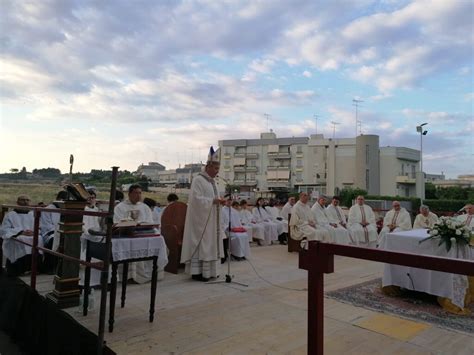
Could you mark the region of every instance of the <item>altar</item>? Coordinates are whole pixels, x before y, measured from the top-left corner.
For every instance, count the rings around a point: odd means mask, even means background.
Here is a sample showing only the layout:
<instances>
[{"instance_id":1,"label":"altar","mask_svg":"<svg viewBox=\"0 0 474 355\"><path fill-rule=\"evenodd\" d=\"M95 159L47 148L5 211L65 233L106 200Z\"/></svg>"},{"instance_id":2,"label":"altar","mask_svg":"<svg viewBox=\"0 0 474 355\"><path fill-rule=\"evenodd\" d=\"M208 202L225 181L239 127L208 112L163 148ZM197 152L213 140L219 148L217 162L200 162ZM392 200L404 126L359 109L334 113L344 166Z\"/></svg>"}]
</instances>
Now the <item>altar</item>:
<instances>
[{"instance_id":1,"label":"altar","mask_svg":"<svg viewBox=\"0 0 474 355\"><path fill-rule=\"evenodd\" d=\"M385 264L382 287L391 286L396 286L407 289L423 292L450 300L451 303L463 309L466 295L469 289L469 282L467 276L442 272L390 264ZM455 244L448 253L445 245L438 246L440 240L434 239L421 241L429 236L427 229L416 229L408 231L389 233L379 241L379 248L392 251L406 252L414 254L439 256L440 257L474 260L469 246L459 247Z\"/></svg>"}]
</instances>

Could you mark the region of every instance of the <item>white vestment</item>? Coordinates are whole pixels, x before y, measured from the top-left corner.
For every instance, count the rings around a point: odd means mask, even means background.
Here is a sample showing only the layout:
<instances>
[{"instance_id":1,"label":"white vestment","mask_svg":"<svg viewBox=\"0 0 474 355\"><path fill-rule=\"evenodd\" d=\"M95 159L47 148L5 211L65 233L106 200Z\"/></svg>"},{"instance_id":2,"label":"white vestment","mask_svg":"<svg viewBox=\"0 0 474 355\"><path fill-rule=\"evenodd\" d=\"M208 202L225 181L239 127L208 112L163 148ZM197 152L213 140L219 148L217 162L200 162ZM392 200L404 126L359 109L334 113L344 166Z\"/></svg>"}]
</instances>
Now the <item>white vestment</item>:
<instances>
[{"instance_id":1,"label":"white vestment","mask_svg":"<svg viewBox=\"0 0 474 355\"><path fill-rule=\"evenodd\" d=\"M282 219L282 217L280 217L280 211L277 207L273 206L268 206L265 208L268 214L269 214L273 223L274 221L277 225L277 229L278 235L283 234L281 233L286 233L288 229L288 225L287 221Z\"/></svg>"},{"instance_id":2,"label":"white vestment","mask_svg":"<svg viewBox=\"0 0 474 355\"><path fill-rule=\"evenodd\" d=\"M131 220L133 215L137 215L136 222L153 224L153 218L151 209L145 204L141 202L134 204L127 199L115 206L114 213L114 223L126 220ZM143 261L131 263L129 269L130 277L138 283L143 283L151 281L153 261ZM124 282L127 280L121 280Z\"/></svg>"},{"instance_id":3,"label":"white vestment","mask_svg":"<svg viewBox=\"0 0 474 355\"><path fill-rule=\"evenodd\" d=\"M314 227L310 223L315 223L314 216L309 206L305 204L299 201L293 206L290 222L291 239L300 240L305 239L309 240L330 241L329 233L325 230Z\"/></svg>"},{"instance_id":4,"label":"white vestment","mask_svg":"<svg viewBox=\"0 0 474 355\"><path fill-rule=\"evenodd\" d=\"M265 231L265 241L268 246L274 241L278 240L278 229L277 224L271 221L271 216L267 213L265 209L261 207L254 207L252 212L253 216L257 223L263 224Z\"/></svg>"},{"instance_id":5,"label":"white vestment","mask_svg":"<svg viewBox=\"0 0 474 355\"><path fill-rule=\"evenodd\" d=\"M80 258L85 261L86 257L86 253L87 241L86 237L89 235L89 229L96 231L101 231L100 222L100 217L83 215L83 233L81 237L81 254ZM101 271L92 267L90 270L90 286L95 286L100 284ZM84 285L85 270L85 266L80 265L80 270L79 275L80 279L79 284ZM92 207L86 206L83 210L88 211L99 212L99 210L96 206ZM100 236L95 236L97 241L104 240L104 237ZM96 262L101 261L92 257L91 262ZM109 272L109 279L111 276Z\"/></svg>"},{"instance_id":6,"label":"white vestment","mask_svg":"<svg viewBox=\"0 0 474 355\"><path fill-rule=\"evenodd\" d=\"M232 232L232 228L244 228L241 222L240 217L240 213L235 209L231 207L224 206L222 209L221 214L223 216L222 221L225 233L230 239L230 251L231 255L239 257L250 257L249 237L247 232ZM230 223L231 231L229 231L229 209L230 211Z\"/></svg>"},{"instance_id":7,"label":"white vestment","mask_svg":"<svg viewBox=\"0 0 474 355\"><path fill-rule=\"evenodd\" d=\"M462 214L464 215L459 215L457 218L457 220L463 223L467 226L468 226L471 231L473 230L474 226L474 215L466 214Z\"/></svg>"},{"instance_id":8,"label":"white vestment","mask_svg":"<svg viewBox=\"0 0 474 355\"><path fill-rule=\"evenodd\" d=\"M60 221L61 213L43 212L42 211L40 219L40 225L41 235L45 246L50 240L52 238L57 235L58 225ZM47 206L46 208L51 209L56 209L58 208L54 203Z\"/></svg>"},{"instance_id":9,"label":"white vestment","mask_svg":"<svg viewBox=\"0 0 474 355\"><path fill-rule=\"evenodd\" d=\"M25 213L22 211L9 211L4 217L0 230L0 235L3 239L3 244L2 248L4 256L13 263L20 258L31 253L31 247L16 241L13 238L23 241L30 244L33 244L33 236L24 236L21 232L25 230L29 230L33 231L34 227L34 215L32 211ZM38 238L38 246L43 246L42 238Z\"/></svg>"},{"instance_id":10,"label":"white vestment","mask_svg":"<svg viewBox=\"0 0 474 355\"><path fill-rule=\"evenodd\" d=\"M350 208L349 213L348 223L348 227L354 240L356 244L364 244L368 246L375 246L377 239L377 231L375 219L375 216L371 207L366 205L361 206L357 204ZM364 227L360 224L363 222L370 223Z\"/></svg>"},{"instance_id":11,"label":"white vestment","mask_svg":"<svg viewBox=\"0 0 474 355\"><path fill-rule=\"evenodd\" d=\"M246 229L248 228L251 233L251 238L259 240L265 240L265 228L263 224L258 224L250 211L246 209L242 209L240 212L241 216L241 221L243 225Z\"/></svg>"},{"instance_id":12,"label":"white vestment","mask_svg":"<svg viewBox=\"0 0 474 355\"><path fill-rule=\"evenodd\" d=\"M284 219L282 220L288 221L288 217L292 212L292 207L293 207L288 201L283 207L280 212L280 216Z\"/></svg>"},{"instance_id":13,"label":"white vestment","mask_svg":"<svg viewBox=\"0 0 474 355\"><path fill-rule=\"evenodd\" d=\"M337 206L332 205L334 204L329 204L326 209L326 215L330 223L333 223L338 224L343 226L347 224L347 221L344 213L341 207Z\"/></svg>"},{"instance_id":14,"label":"white vestment","mask_svg":"<svg viewBox=\"0 0 474 355\"><path fill-rule=\"evenodd\" d=\"M317 202L311 208L314 215L317 226L328 231L332 242L339 244L351 244L351 239L347 230L339 224L335 223L335 226L331 225L329 220L326 214L326 209Z\"/></svg>"},{"instance_id":15,"label":"white vestment","mask_svg":"<svg viewBox=\"0 0 474 355\"><path fill-rule=\"evenodd\" d=\"M406 231L411 229L411 219L409 214L405 208L401 207L399 211L392 209L385 215L383 223L383 227L379 234L379 239L384 237L388 233L390 233L390 229L389 225L393 224L393 225L397 226L393 229L393 232L400 231Z\"/></svg>"},{"instance_id":16,"label":"white vestment","mask_svg":"<svg viewBox=\"0 0 474 355\"><path fill-rule=\"evenodd\" d=\"M428 216L424 217L421 213L416 216L413 226L413 229L429 229L433 227L434 225L438 220L438 219L437 215L429 211Z\"/></svg>"},{"instance_id":17,"label":"white vestment","mask_svg":"<svg viewBox=\"0 0 474 355\"><path fill-rule=\"evenodd\" d=\"M193 275L197 275L202 274L203 277L217 277L219 273L220 258L224 256L220 222L220 207L213 203L214 199L219 197L215 181L206 173L204 172L199 174L193 179L188 200L188 205L185 223L181 258L181 262L186 264L186 273Z\"/></svg>"}]
</instances>

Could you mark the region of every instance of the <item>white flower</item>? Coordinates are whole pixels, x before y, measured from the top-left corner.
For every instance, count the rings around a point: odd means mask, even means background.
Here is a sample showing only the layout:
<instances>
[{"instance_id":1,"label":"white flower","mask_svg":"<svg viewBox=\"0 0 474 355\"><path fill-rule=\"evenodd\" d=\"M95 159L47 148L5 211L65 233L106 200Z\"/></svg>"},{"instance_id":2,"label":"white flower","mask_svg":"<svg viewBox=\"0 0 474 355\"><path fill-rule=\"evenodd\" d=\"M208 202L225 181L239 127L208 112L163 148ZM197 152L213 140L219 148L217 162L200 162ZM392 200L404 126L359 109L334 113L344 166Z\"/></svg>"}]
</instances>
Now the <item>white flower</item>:
<instances>
[{"instance_id":1,"label":"white flower","mask_svg":"<svg viewBox=\"0 0 474 355\"><path fill-rule=\"evenodd\" d=\"M432 229L432 235L438 235L438 230L434 229L433 231Z\"/></svg>"},{"instance_id":2,"label":"white flower","mask_svg":"<svg viewBox=\"0 0 474 355\"><path fill-rule=\"evenodd\" d=\"M456 242L456 238L452 237L453 238L450 238L451 243L455 243Z\"/></svg>"},{"instance_id":3,"label":"white flower","mask_svg":"<svg viewBox=\"0 0 474 355\"><path fill-rule=\"evenodd\" d=\"M460 235L458 236L462 235L462 234L461 230L457 229L459 230L456 230L456 235Z\"/></svg>"}]
</instances>

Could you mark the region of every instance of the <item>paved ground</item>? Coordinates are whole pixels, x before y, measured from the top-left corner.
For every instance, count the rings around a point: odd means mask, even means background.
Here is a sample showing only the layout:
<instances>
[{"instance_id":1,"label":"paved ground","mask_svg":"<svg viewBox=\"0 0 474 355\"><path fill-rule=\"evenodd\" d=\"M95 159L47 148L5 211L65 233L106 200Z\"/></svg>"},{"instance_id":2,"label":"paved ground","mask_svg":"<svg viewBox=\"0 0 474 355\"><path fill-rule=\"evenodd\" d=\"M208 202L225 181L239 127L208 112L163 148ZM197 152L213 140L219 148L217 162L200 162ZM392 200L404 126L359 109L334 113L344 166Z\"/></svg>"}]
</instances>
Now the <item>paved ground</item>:
<instances>
[{"instance_id":1,"label":"paved ground","mask_svg":"<svg viewBox=\"0 0 474 355\"><path fill-rule=\"evenodd\" d=\"M305 354L306 348L307 291L296 291L306 288L307 272L297 268L298 258L296 253L289 254L284 247L278 245L265 247L252 247L252 262L259 275L279 287L273 286L261 279L248 262L232 262L232 272L235 276L235 281L246 283L250 287L242 287L235 284L206 284L190 280L186 275L165 274L165 279L158 284L157 311L154 323L148 323L149 285L129 285L126 308L120 309L119 296L117 301L115 329L113 333L106 333L106 340L112 349L121 354ZM325 299L325 354L474 354L474 335L445 330L431 325L404 340L390 333L390 327L387 335L359 326L379 313L335 301L331 299ZM335 261L335 273L325 276L325 291L333 290L380 277L383 269L382 264L338 257ZM74 308L69 311L76 319L96 333L98 325L98 308L88 316L83 318ZM51 288L51 280L42 276L38 286L45 290Z\"/></svg>"}]
</instances>

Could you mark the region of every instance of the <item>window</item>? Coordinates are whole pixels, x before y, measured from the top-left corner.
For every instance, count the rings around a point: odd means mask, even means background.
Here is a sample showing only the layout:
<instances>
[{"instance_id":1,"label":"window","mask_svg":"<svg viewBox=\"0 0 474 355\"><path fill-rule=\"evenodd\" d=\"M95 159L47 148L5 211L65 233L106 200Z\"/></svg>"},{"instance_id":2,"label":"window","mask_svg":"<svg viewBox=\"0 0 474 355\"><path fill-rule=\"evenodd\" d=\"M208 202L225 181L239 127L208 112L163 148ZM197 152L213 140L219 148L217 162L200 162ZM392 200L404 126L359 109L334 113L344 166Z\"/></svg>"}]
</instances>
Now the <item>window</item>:
<instances>
[{"instance_id":1,"label":"window","mask_svg":"<svg viewBox=\"0 0 474 355\"><path fill-rule=\"evenodd\" d=\"M229 180L230 176L231 175L227 172L225 172L224 176L226 180Z\"/></svg>"},{"instance_id":2,"label":"window","mask_svg":"<svg viewBox=\"0 0 474 355\"><path fill-rule=\"evenodd\" d=\"M297 146L297 153L302 153L302 146Z\"/></svg>"},{"instance_id":3,"label":"window","mask_svg":"<svg viewBox=\"0 0 474 355\"><path fill-rule=\"evenodd\" d=\"M249 181L255 181L256 177L255 173L249 173L247 176Z\"/></svg>"},{"instance_id":4,"label":"window","mask_svg":"<svg viewBox=\"0 0 474 355\"><path fill-rule=\"evenodd\" d=\"M298 181L302 181L302 174L301 172L297 172L296 175L296 180Z\"/></svg>"},{"instance_id":5,"label":"window","mask_svg":"<svg viewBox=\"0 0 474 355\"><path fill-rule=\"evenodd\" d=\"M302 167L303 166L302 161L303 160L299 159L297 161L297 167Z\"/></svg>"},{"instance_id":6,"label":"window","mask_svg":"<svg viewBox=\"0 0 474 355\"><path fill-rule=\"evenodd\" d=\"M370 183L369 177L370 173L369 169L366 169L366 190L369 191L369 181Z\"/></svg>"},{"instance_id":7,"label":"window","mask_svg":"<svg viewBox=\"0 0 474 355\"><path fill-rule=\"evenodd\" d=\"M369 145L366 145L366 165L370 164L369 163L370 154L369 153Z\"/></svg>"}]
</instances>

